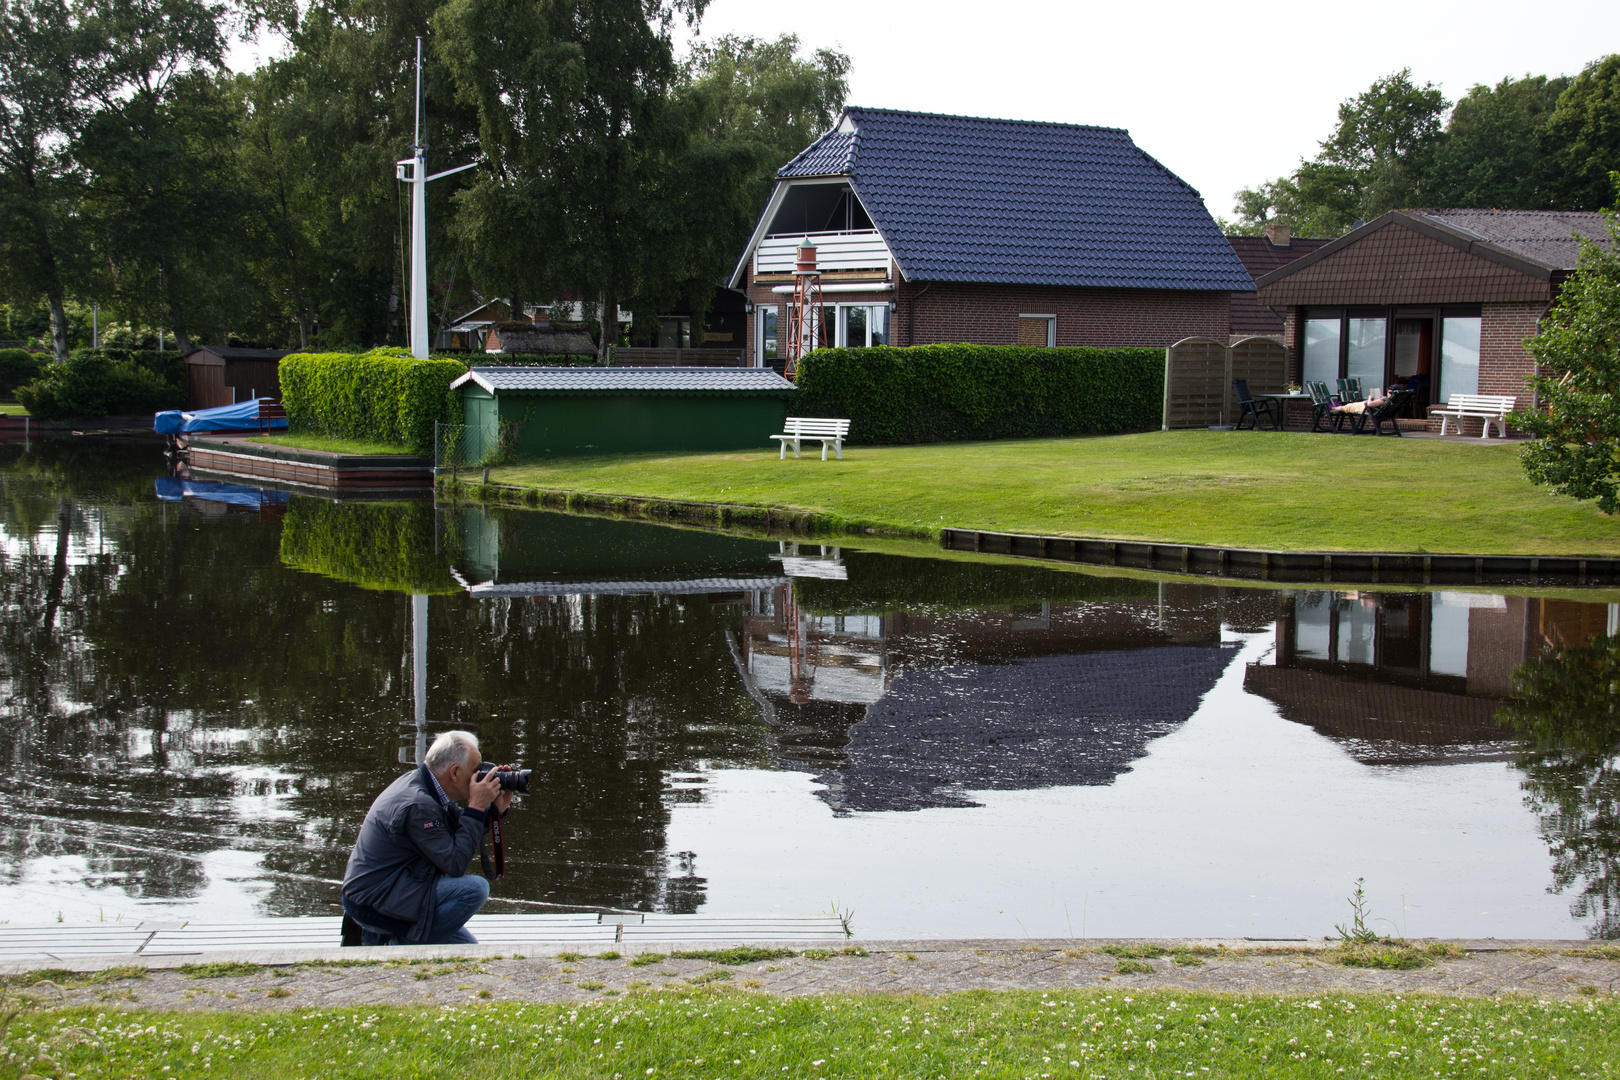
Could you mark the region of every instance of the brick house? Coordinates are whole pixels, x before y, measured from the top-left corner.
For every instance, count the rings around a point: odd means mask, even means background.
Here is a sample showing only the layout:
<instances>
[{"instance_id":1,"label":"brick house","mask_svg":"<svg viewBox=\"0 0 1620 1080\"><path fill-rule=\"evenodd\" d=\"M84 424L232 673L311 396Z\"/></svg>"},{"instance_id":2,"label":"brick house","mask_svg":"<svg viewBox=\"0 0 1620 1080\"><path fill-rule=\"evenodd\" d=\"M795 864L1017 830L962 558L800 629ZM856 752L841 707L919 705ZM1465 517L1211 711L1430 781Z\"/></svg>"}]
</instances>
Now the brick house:
<instances>
[{"instance_id":1,"label":"brick house","mask_svg":"<svg viewBox=\"0 0 1620 1080\"><path fill-rule=\"evenodd\" d=\"M1252 278L1258 279L1310 253L1330 242L1330 238L1293 237L1290 226L1270 223L1261 236L1228 235L1228 241ZM1252 336L1268 336L1282 341L1286 327L1286 314L1260 304L1252 287L1249 291L1231 293L1231 342Z\"/></svg>"},{"instance_id":2,"label":"brick house","mask_svg":"<svg viewBox=\"0 0 1620 1080\"><path fill-rule=\"evenodd\" d=\"M1453 393L1512 394L1522 406L1532 404L1525 382L1536 366L1524 346L1578 260L1580 236L1607 243L1608 233L1601 213L1470 209L1394 210L1257 279L1258 304L1286 311L1285 341L1291 352L1290 379L1328 381L1356 375L1368 387L1383 387L1402 377L1418 390L1417 409L1444 401Z\"/></svg>"},{"instance_id":3,"label":"brick house","mask_svg":"<svg viewBox=\"0 0 1620 1080\"><path fill-rule=\"evenodd\" d=\"M1252 291L1253 282L1194 190L1134 144L1124 130L1076 125L981 119L850 107L835 127L785 165L729 284L744 291L748 307L747 355L755 365L781 364L795 249L806 236L817 246L824 306L817 337L822 345L906 345L939 342L1078 346L1165 346L1194 334L1228 338L1232 292Z\"/></svg>"}]
</instances>

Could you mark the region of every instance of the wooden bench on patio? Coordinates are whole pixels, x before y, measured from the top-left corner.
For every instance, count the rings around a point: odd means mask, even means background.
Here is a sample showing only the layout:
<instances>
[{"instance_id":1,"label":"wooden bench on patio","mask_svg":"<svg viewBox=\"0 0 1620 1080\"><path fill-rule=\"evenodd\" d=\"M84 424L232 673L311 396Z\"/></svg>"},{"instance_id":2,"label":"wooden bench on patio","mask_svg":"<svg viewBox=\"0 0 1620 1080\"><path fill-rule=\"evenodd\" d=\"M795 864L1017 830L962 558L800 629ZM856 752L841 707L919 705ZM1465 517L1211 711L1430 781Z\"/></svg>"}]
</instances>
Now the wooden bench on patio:
<instances>
[{"instance_id":1,"label":"wooden bench on patio","mask_svg":"<svg viewBox=\"0 0 1620 1080\"><path fill-rule=\"evenodd\" d=\"M1490 438L1490 427L1493 420L1498 424L1503 438L1507 437L1507 416L1516 406L1516 397L1502 395L1452 394L1444 407L1430 407L1430 415L1442 417L1441 435L1446 434L1447 421L1454 418L1457 422L1457 434L1462 435L1462 418L1477 418L1482 420L1482 439Z\"/></svg>"},{"instance_id":2,"label":"wooden bench on patio","mask_svg":"<svg viewBox=\"0 0 1620 1080\"><path fill-rule=\"evenodd\" d=\"M770 436L779 442L781 452L778 458L785 458L786 447L791 441L797 458L801 456L801 440L820 440L822 447L822 461L827 460L827 451L830 444L838 459L842 459L841 446L848 433L851 421L847 419L787 417L784 425L786 433Z\"/></svg>"}]
</instances>

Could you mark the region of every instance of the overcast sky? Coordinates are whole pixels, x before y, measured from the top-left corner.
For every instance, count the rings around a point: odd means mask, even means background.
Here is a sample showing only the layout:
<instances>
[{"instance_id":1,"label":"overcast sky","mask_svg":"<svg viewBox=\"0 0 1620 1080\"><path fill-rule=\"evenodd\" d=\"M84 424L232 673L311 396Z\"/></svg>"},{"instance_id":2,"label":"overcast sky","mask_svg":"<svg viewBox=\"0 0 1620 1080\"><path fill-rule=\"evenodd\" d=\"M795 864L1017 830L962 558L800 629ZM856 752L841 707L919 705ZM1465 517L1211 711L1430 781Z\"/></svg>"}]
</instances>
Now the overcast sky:
<instances>
[{"instance_id":1,"label":"overcast sky","mask_svg":"<svg viewBox=\"0 0 1620 1080\"><path fill-rule=\"evenodd\" d=\"M1330 133L1338 104L1380 77L1409 66L1417 82L1436 82L1453 101L1475 83L1495 84L1506 76L1575 74L1588 62L1620 48L1620 1L1568 0L1547 9L1495 0L1468 3L1368 0L1352 5L1264 2L1069 3L1046 0L823 0L797 4L751 0L711 0L700 35L797 33L806 48L835 47L852 57L850 104L993 117L1127 127L1137 144L1199 190L1212 213L1231 218L1234 191L1288 173ZM273 39L233 48L231 65L241 70L283 50L286 43Z\"/></svg>"},{"instance_id":2,"label":"overcast sky","mask_svg":"<svg viewBox=\"0 0 1620 1080\"><path fill-rule=\"evenodd\" d=\"M1410 66L1417 82L1436 82L1453 101L1472 85L1531 74L1575 74L1590 60L1620 49L1620 1L1569 0L1550 7L1486 0L1465 4L1367 0L1354 4L1280 3L1069 3L1044 0L816 0L798 5L760 0L713 0L700 29L706 38L726 33L772 37L791 30L809 47L833 46L852 57L850 104L934 112L1115 126L1129 129L1136 143L1199 190L1212 213L1231 218L1234 191L1289 172L1330 133L1338 104L1385 74Z\"/></svg>"}]
</instances>

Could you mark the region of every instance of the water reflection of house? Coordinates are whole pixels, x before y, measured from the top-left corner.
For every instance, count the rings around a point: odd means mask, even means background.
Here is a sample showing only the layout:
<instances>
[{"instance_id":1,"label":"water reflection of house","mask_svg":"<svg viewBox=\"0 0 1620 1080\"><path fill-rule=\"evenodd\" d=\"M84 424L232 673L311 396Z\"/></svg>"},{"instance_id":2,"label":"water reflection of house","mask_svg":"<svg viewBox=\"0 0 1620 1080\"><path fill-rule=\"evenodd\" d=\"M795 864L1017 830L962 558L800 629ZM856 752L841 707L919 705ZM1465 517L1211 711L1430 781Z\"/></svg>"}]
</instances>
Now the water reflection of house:
<instances>
[{"instance_id":1,"label":"water reflection of house","mask_svg":"<svg viewBox=\"0 0 1620 1080\"><path fill-rule=\"evenodd\" d=\"M803 611L790 584L757 595L733 649L738 668L773 731L782 764L816 772L823 798L839 812L975 805L967 792L1110 783L1146 751L1147 744L1186 722L1231 656L1220 645L1220 621L1213 588L1188 587L1170 603L1037 603L995 610L835 615Z\"/></svg>"},{"instance_id":2,"label":"water reflection of house","mask_svg":"<svg viewBox=\"0 0 1620 1080\"><path fill-rule=\"evenodd\" d=\"M1492 719L1510 692L1513 673L1544 646L1568 647L1596 634L1617 632L1620 606L1467 592L1403 593L1305 591L1296 592L1278 615L1275 663L1250 666L1244 687L1277 703L1285 717L1349 742L1356 757L1371 761L1463 760L1506 756L1511 736Z\"/></svg>"}]
</instances>

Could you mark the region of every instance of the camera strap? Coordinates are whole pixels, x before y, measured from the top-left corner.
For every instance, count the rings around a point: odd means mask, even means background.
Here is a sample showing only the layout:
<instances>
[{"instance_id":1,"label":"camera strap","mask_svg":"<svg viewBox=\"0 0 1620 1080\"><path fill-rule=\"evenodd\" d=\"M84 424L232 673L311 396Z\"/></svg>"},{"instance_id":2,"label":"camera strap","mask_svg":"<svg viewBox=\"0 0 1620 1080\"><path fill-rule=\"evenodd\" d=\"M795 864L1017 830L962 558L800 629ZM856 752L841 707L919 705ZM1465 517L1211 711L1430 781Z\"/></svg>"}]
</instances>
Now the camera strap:
<instances>
[{"instance_id":1,"label":"camera strap","mask_svg":"<svg viewBox=\"0 0 1620 1080\"><path fill-rule=\"evenodd\" d=\"M488 821L490 838L493 842L494 856L492 867L489 852L488 845L481 845L480 858L485 877L491 880L498 879L504 875L504 842L501 829L499 812L492 807Z\"/></svg>"}]
</instances>

